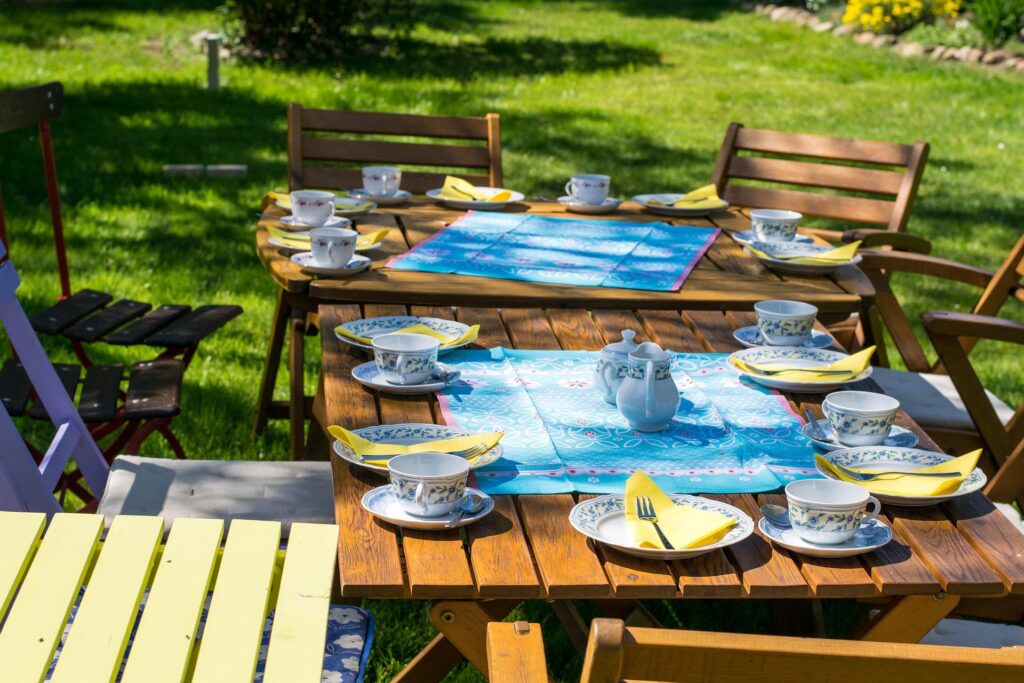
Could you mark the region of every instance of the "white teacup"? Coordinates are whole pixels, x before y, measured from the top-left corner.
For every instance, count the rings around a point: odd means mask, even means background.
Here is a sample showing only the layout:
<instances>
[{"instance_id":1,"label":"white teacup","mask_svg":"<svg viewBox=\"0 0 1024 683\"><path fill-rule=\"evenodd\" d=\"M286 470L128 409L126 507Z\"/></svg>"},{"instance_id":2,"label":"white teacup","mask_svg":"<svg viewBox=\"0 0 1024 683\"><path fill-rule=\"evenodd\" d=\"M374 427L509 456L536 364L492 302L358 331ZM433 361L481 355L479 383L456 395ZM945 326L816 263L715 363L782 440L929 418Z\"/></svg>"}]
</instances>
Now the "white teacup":
<instances>
[{"instance_id":1,"label":"white teacup","mask_svg":"<svg viewBox=\"0 0 1024 683\"><path fill-rule=\"evenodd\" d=\"M292 214L299 222L307 226L316 227L321 226L333 216L335 208L335 196L333 192L314 190L302 190L290 192Z\"/></svg>"},{"instance_id":2,"label":"white teacup","mask_svg":"<svg viewBox=\"0 0 1024 683\"><path fill-rule=\"evenodd\" d=\"M789 483L785 489L787 498L790 522L800 537L809 542L820 545L836 545L851 539L863 522L875 518L882 507L880 502L861 487L850 483L827 479L806 479Z\"/></svg>"},{"instance_id":3,"label":"white teacup","mask_svg":"<svg viewBox=\"0 0 1024 683\"><path fill-rule=\"evenodd\" d=\"M759 209L750 212L752 230L757 240L763 242L791 241L795 238L797 229L803 216L799 212L785 210Z\"/></svg>"},{"instance_id":4,"label":"white teacup","mask_svg":"<svg viewBox=\"0 0 1024 683\"><path fill-rule=\"evenodd\" d=\"M786 300L766 300L755 304L754 309L757 316L757 328L760 335L768 345L785 346L801 346L811 338L818 310L815 306L802 302Z\"/></svg>"},{"instance_id":5,"label":"white teacup","mask_svg":"<svg viewBox=\"0 0 1024 683\"><path fill-rule=\"evenodd\" d=\"M610 176L597 174L577 174L572 176L570 180L565 187L565 193L580 203L590 205L602 205L610 193Z\"/></svg>"},{"instance_id":6,"label":"white teacup","mask_svg":"<svg viewBox=\"0 0 1024 683\"><path fill-rule=\"evenodd\" d=\"M375 363L383 379L390 384L403 385L412 385L421 384L429 379L436 364L440 344L437 339L425 335L405 333L391 333L375 337L372 341Z\"/></svg>"},{"instance_id":7,"label":"white teacup","mask_svg":"<svg viewBox=\"0 0 1024 683\"><path fill-rule=\"evenodd\" d=\"M881 445L889 434L900 406L899 400L883 394L863 391L838 391L828 395L821 406L836 437L842 444L850 446L860 446Z\"/></svg>"},{"instance_id":8,"label":"white teacup","mask_svg":"<svg viewBox=\"0 0 1024 683\"><path fill-rule=\"evenodd\" d=\"M464 496L469 470L468 460L452 454L426 451L395 456L388 461L389 478L392 489L407 513L423 517L437 517L450 513Z\"/></svg>"},{"instance_id":9,"label":"white teacup","mask_svg":"<svg viewBox=\"0 0 1024 683\"><path fill-rule=\"evenodd\" d=\"M401 181L402 172L400 168L387 166L371 166L362 168L363 189L372 196L387 197L393 197L399 192Z\"/></svg>"},{"instance_id":10,"label":"white teacup","mask_svg":"<svg viewBox=\"0 0 1024 683\"><path fill-rule=\"evenodd\" d=\"M310 231L311 250L315 264L320 267L338 269L343 268L353 259L358 233L348 228L316 228Z\"/></svg>"}]
</instances>

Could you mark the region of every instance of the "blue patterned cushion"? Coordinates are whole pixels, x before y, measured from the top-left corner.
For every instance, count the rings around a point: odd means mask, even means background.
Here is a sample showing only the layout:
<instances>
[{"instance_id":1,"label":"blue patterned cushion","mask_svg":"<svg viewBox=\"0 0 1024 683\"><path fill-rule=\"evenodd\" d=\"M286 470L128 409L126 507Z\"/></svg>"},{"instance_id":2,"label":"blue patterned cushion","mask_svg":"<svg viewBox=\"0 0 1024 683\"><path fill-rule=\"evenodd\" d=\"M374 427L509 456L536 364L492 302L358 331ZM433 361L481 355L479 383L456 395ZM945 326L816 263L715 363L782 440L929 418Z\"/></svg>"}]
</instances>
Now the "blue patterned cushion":
<instances>
[{"instance_id":1,"label":"blue patterned cushion","mask_svg":"<svg viewBox=\"0 0 1024 683\"><path fill-rule=\"evenodd\" d=\"M321 683L361 683L373 640L374 618L372 613L357 607L345 605L330 605L323 660ZM265 622L256 668L254 683L260 683L263 679L273 620L272 610ZM74 605L47 673L46 681L50 680L68 634L73 624L85 588L83 587ZM201 638L208 612L209 596L203 610L197 638ZM132 630L133 639L149 591L143 597L138 616ZM131 638L122 665L131 649Z\"/></svg>"}]
</instances>

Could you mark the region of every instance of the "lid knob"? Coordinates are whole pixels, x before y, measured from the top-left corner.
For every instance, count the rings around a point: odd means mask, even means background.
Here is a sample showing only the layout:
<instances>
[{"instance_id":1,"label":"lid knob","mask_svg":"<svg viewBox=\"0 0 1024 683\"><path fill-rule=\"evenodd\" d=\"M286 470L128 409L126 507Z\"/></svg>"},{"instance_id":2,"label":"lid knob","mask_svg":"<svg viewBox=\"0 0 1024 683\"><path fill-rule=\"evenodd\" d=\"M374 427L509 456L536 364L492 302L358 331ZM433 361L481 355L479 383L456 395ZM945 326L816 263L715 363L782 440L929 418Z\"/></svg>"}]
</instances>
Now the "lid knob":
<instances>
[{"instance_id":1,"label":"lid knob","mask_svg":"<svg viewBox=\"0 0 1024 683\"><path fill-rule=\"evenodd\" d=\"M624 329L621 333L623 340L628 343L631 344L635 343L634 339L636 332L630 329Z\"/></svg>"}]
</instances>

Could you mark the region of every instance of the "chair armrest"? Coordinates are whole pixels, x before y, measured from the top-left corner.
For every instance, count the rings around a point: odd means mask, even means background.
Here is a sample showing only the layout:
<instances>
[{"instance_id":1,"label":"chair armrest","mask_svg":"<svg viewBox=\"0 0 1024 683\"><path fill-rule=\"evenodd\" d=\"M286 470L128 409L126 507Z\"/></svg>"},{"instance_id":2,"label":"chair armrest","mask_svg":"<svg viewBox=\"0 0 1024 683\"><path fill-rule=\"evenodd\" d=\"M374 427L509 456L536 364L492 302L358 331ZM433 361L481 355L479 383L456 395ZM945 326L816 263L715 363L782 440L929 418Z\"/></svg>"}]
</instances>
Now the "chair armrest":
<instances>
[{"instance_id":1,"label":"chair armrest","mask_svg":"<svg viewBox=\"0 0 1024 683\"><path fill-rule=\"evenodd\" d=\"M841 241L845 243L860 241L863 247L872 249L887 246L899 251L910 252L927 255L931 252L932 246L930 242L923 238L907 233L875 229L854 229L842 233Z\"/></svg>"},{"instance_id":2,"label":"chair armrest","mask_svg":"<svg viewBox=\"0 0 1024 683\"><path fill-rule=\"evenodd\" d=\"M980 338L1024 345L1024 323L991 316L941 311L928 311L922 317L923 324L929 335L934 335L961 338Z\"/></svg>"},{"instance_id":3,"label":"chair armrest","mask_svg":"<svg viewBox=\"0 0 1024 683\"><path fill-rule=\"evenodd\" d=\"M487 659L489 680L493 683L521 683L525 681L548 681L543 641L539 624L518 621L513 623L493 622L487 624Z\"/></svg>"},{"instance_id":4,"label":"chair armrest","mask_svg":"<svg viewBox=\"0 0 1024 683\"><path fill-rule=\"evenodd\" d=\"M984 288L994 276L992 272L946 259L928 255L907 252L863 250L859 252L863 258L860 267L865 270L874 270L897 271L942 278Z\"/></svg>"}]
</instances>

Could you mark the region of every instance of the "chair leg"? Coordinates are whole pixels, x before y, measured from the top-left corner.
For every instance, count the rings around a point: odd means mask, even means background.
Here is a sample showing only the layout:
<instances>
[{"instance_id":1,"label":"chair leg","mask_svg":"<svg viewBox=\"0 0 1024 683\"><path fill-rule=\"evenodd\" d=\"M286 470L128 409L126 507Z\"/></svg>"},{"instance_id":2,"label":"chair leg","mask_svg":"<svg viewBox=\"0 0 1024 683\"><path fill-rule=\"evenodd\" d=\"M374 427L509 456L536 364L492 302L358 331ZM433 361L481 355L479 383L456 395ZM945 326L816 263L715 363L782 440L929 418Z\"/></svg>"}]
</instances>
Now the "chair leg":
<instances>
[{"instance_id":1,"label":"chair leg","mask_svg":"<svg viewBox=\"0 0 1024 683\"><path fill-rule=\"evenodd\" d=\"M285 334L288 325L289 307L285 301L283 291L279 291L277 300L272 320L267 355L258 396L253 428L254 435L258 435L264 432L267 426L274 388L279 370Z\"/></svg>"},{"instance_id":2,"label":"chair leg","mask_svg":"<svg viewBox=\"0 0 1024 683\"><path fill-rule=\"evenodd\" d=\"M304 350L306 313L298 308L291 308L289 331L289 347L290 395L289 406L290 428L290 452L292 460L303 460L305 453L305 404L304 381Z\"/></svg>"},{"instance_id":3,"label":"chair leg","mask_svg":"<svg viewBox=\"0 0 1024 683\"><path fill-rule=\"evenodd\" d=\"M187 455L180 441L171 429L171 422L169 418L165 420L161 420L161 424L157 427L157 431L163 436L178 459L187 459Z\"/></svg>"}]
</instances>

